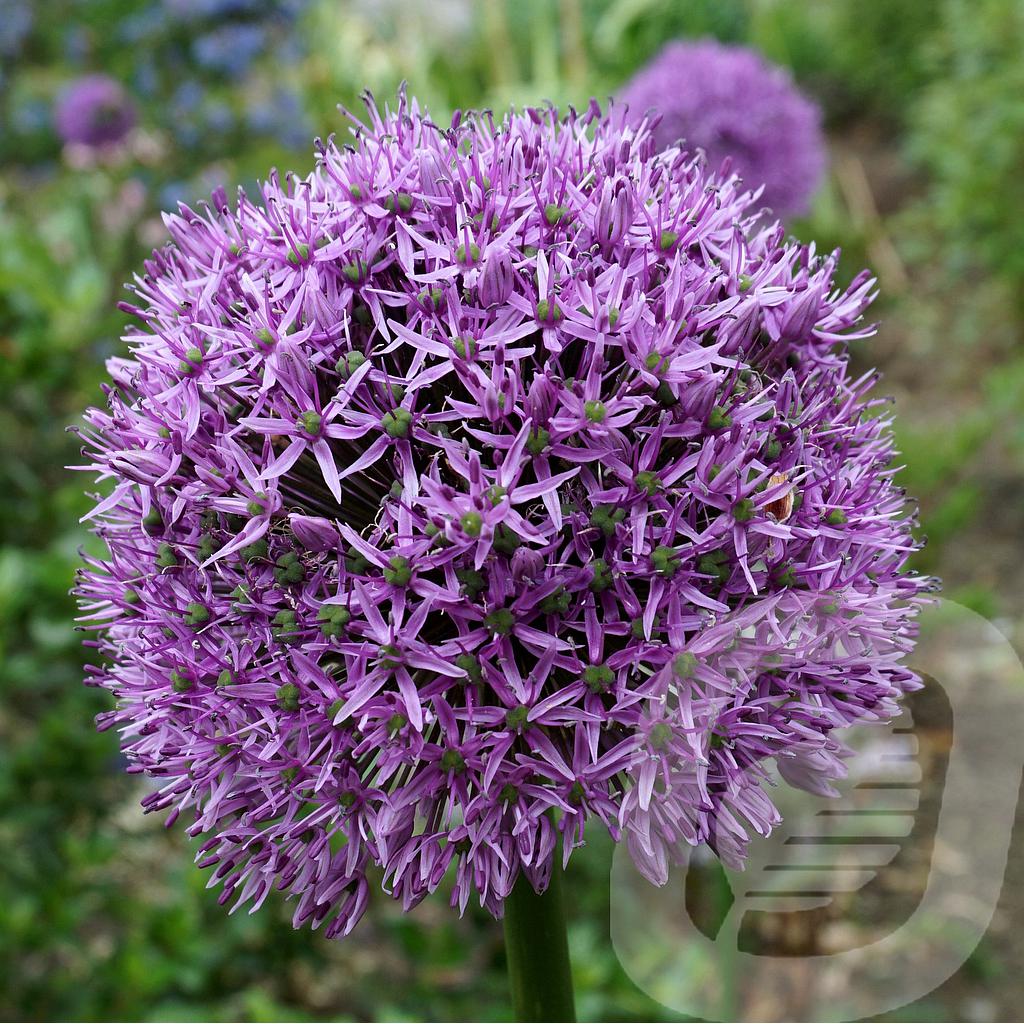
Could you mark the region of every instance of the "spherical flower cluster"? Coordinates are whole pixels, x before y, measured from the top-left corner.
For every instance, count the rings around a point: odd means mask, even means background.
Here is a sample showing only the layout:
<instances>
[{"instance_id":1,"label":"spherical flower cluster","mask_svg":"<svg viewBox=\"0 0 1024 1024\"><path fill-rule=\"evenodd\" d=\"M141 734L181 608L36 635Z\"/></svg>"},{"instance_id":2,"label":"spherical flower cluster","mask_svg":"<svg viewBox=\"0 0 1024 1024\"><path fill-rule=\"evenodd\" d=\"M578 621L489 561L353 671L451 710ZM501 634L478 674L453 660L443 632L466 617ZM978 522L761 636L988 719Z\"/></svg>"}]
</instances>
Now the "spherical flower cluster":
<instances>
[{"instance_id":1,"label":"spherical flower cluster","mask_svg":"<svg viewBox=\"0 0 1024 1024\"><path fill-rule=\"evenodd\" d=\"M58 98L54 119L57 131L63 142L94 148L116 145L124 139L136 123L136 110L120 83L104 74L93 74L80 77L68 85Z\"/></svg>"},{"instance_id":2,"label":"spherical flower cluster","mask_svg":"<svg viewBox=\"0 0 1024 1024\"><path fill-rule=\"evenodd\" d=\"M317 168L306 178L270 176L257 200L243 194L165 217L172 243L152 256L134 286L130 356L111 360L106 409L90 411L83 434L87 464L107 486L92 515L109 554L87 560L76 587L103 658L89 679L117 698L100 725L119 728L129 762L160 785L142 801L149 810L187 811L224 902L260 904L275 887L297 896L296 921L347 934L367 906L369 865L382 867L384 888L409 908L450 876L459 909L474 895L496 915L520 873L543 889L561 836L566 860L595 821L628 844L639 867L657 883L689 844L706 842L735 864L751 831L768 832L778 815L761 787L772 760L788 781L822 791L843 771L837 729L854 721L887 719L916 677L902 665L922 581L901 569L914 542L891 472L889 427L846 362L874 284L865 273L844 289L833 282L836 263L769 226L736 178L717 179L677 149L659 153L646 126L626 127L622 110L459 116L440 128L402 95L394 112L370 108L348 145L318 144Z\"/></svg>"},{"instance_id":3,"label":"spherical flower cluster","mask_svg":"<svg viewBox=\"0 0 1024 1024\"><path fill-rule=\"evenodd\" d=\"M731 156L734 168L751 188L764 185L763 201L779 216L804 213L821 180L827 161L819 108L796 88L786 70L767 63L761 55L745 47L723 45L712 39L693 42L671 42L621 90L621 98L629 107L633 123L638 124L652 107L661 114L661 120L653 129L658 146L665 147L682 142L689 148L703 148L713 168Z\"/></svg>"}]
</instances>

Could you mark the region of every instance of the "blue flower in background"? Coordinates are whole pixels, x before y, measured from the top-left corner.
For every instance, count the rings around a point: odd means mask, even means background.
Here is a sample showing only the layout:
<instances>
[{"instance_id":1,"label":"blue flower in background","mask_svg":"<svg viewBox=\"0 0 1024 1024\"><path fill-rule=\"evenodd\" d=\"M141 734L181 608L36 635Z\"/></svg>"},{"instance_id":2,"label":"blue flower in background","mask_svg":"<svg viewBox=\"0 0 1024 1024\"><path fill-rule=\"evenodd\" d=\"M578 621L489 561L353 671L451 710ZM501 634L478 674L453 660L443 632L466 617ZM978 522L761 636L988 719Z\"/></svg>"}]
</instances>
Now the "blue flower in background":
<instances>
[{"instance_id":1,"label":"blue flower in background","mask_svg":"<svg viewBox=\"0 0 1024 1024\"><path fill-rule=\"evenodd\" d=\"M235 114L230 105L223 101L214 100L207 105L204 118L206 129L214 133L221 134L229 132L235 127L236 119Z\"/></svg>"},{"instance_id":2,"label":"blue flower in background","mask_svg":"<svg viewBox=\"0 0 1024 1024\"><path fill-rule=\"evenodd\" d=\"M287 146L303 146L310 133L298 92L264 83L259 62L272 54L275 68L301 60L306 50L295 24L309 0L153 0L120 25L119 37L136 55L131 81L138 94L159 102L152 107L160 125L184 147L205 149L205 155L216 157L231 150L240 135L274 138Z\"/></svg>"},{"instance_id":3,"label":"blue flower in background","mask_svg":"<svg viewBox=\"0 0 1024 1024\"><path fill-rule=\"evenodd\" d=\"M200 108L205 95L204 90L198 82L192 79L188 79L181 83L172 95L172 106L176 115L185 116L192 115Z\"/></svg>"},{"instance_id":4,"label":"blue flower in background","mask_svg":"<svg viewBox=\"0 0 1024 1024\"><path fill-rule=\"evenodd\" d=\"M158 3L144 8L124 19L118 25L116 31L119 38L129 44L151 44L155 37L167 30L169 23L163 7Z\"/></svg>"},{"instance_id":5,"label":"blue flower in background","mask_svg":"<svg viewBox=\"0 0 1024 1024\"><path fill-rule=\"evenodd\" d=\"M312 133L301 104L301 98L292 90L280 88L267 100L253 98L247 102L246 123L250 131L257 134L275 138L283 145L290 148L299 148L306 145Z\"/></svg>"},{"instance_id":6,"label":"blue flower in background","mask_svg":"<svg viewBox=\"0 0 1024 1024\"><path fill-rule=\"evenodd\" d=\"M0 0L0 57L13 58L19 54L22 44L32 28L33 20L32 4L19 0Z\"/></svg>"},{"instance_id":7,"label":"blue flower in background","mask_svg":"<svg viewBox=\"0 0 1024 1024\"><path fill-rule=\"evenodd\" d=\"M165 0L165 6L177 17L182 20L193 19L214 19L229 18L239 15L260 14L261 8L268 6L257 0Z\"/></svg>"},{"instance_id":8,"label":"blue flower in background","mask_svg":"<svg viewBox=\"0 0 1024 1024\"><path fill-rule=\"evenodd\" d=\"M50 108L48 103L41 98L29 98L14 105L11 115L12 126L17 134L33 134L42 130L47 126L50 118Z\"/></svg>"},{"instance_id":9,"label":"blue flower in background","mask_svg":"<svg viewBox=\"0 0 1024 1024\"><path fill-rule=\"evenodd\" d=\"M224 24L192 41L191 53L198 64L205 69L233 77L241 77L247 73L252 63L263 51L267 42L266 30L263 26L253 23Z\"/></svg>"}]
</instances>

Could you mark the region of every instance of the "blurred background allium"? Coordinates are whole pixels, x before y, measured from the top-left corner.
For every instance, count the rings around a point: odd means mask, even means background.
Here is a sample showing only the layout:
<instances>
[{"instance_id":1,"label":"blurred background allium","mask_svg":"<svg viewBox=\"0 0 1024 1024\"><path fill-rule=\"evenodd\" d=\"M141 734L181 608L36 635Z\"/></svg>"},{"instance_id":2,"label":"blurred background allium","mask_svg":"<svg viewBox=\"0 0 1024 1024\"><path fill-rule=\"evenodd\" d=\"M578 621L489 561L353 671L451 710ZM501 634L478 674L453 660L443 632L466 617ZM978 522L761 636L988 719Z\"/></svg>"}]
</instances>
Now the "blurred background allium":
<instances>
[{"instance_id":1,"label":"blurred background allium","mask_svg":"<svg viewBox=\"0 0 1024 1024\"><path fill-rule=\"evenodd\" d=\"M695 42L671 41L618 92L619 98L630 106L635 124L651 109L662 115L654 136L661 147L681 144L689 150L703 149L712 167L718 168L728 157L749 188L765 187L761 198L777 215L787 217L808 212L810 200L820 183L827 160L819 107L796 88L788 71L770 64L753 49L706 40Z\"/></svg>"},{"instance_id":2,"label":"blurred background allium","mask_svg":"<svg viewBox=\"0 0 1024 1024\"><path fill-rule=\"evenodd\" d=\"M58 96L55 112L55 124L58 134L65 143L97 148L113 145L124 140L136 121L135 107L119 83L106 75L92 74L75 79Z\"/></svg>"},{"instance_id":3,"label":"blurred background allium","mask_svg":"<svg viewBox=\"0 0 1024 1024\"><path fill-rule=\"evenodd\" d=\"M253 917L223 914L180 834L137 812L146 785L125 774L115 735L94 733L89 718L110 709L107 695L82 687L84 660L68 592L86 535L81 477L61 468L81 460L76 439L63 430L99 399L104 360L124 353L123 281L168 236L160 211L242 181L250 190L271 165L307 173L314 163L310 138L342 131L337 102L354 108L364 87L383 99L405 78L443 126L456 108L551 101L585 110L589 97L618 94L673 41L747 47L792 78L793 87L821 109L828 164L803 213L785 226L826 252L841 245L840 286L868 265L879 277L878 334L854 347L852 370L882 367L881 395L896 396L899 481L920 503L925 548L912 557L917 571L944 577L946 595L987 615L1019 646L1024 637L1021 507L1024 496L1024 244L1023 9L1018 0L959 0L790 3L775 0L515 0L382 3L346 0L0 0L0 657L0 957L0 1017L39 1019L504 1019L508 1014L500 929L472 908L460 921L438 897L405 917L382 901L367 912L355 942L326 943L319 933L293 930L284 900ZM1018 829L1003 896L989 934L961 971L926 1000L886 1019L1013 1020L1024 997L1024 830ZM579 1011L583 1019L672 1020L628 980L612 954L608 933L608 846L595 831L574 857L567 884ZM889 873L828 909L796 919L759 918L749 922L749 943L822 951L911 904L932 839L924 827ZM57 104L76 80L93 74L118 82L137 121L122 143L88 156L57 133ZM926 796L941 785L949 725L924 690L910 701L926 727L919 736ZM730 894L714 864L701 864L695 900L713 921Z\"/></svg>"}]
</instances>

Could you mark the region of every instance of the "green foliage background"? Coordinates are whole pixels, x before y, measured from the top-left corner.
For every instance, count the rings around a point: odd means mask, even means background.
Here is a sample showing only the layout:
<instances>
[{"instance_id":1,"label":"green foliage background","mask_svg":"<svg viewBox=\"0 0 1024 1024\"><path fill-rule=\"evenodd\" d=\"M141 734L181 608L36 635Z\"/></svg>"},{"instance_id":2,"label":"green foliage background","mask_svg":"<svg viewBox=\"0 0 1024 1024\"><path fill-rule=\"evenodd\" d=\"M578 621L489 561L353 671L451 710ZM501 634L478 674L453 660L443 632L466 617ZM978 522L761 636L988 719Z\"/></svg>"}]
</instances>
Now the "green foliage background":
<instances>
[{"instance_id":1,"label":"green foliage background","mask_svg":"<svg viewBox=\"0 0 1024 1024\"><path fill-rule=\"evenodd\" d=\"M100 397L103 360L119 350L121 284L162 235L157 211L173 197L196 198L217 182L252 181L274 164L304 171L312 165L311 148L293 149L273 135L228 131L182 145L165 94L141 101L142 147L115 160L83 167L60 149L48 115L58 89L78 72L103 69L130 83L147 45L126 46L115 28L161 0L42 0L17 54L4 54L0 79L0 1018L153 1020L506 1019L508 1015L499 927L473 911L460 921L436 898L406 918L382 898L354 938L342 944L291 929L287 908L271 900L260 915L228 917L218 908L178 829L169 834L137 809L141 784L123 773L114 735L96 735L90 723L107 699L81 686L83 660L68 592L84 532L84 480L64 471L78 456L65 427ZM318 134L343 128L334 104L354 105L363 86L386 98L403 78L440 119L457 107L551 100L581 104L612 92L668 38L709 34L754 45L788 67L825 108L833 153L833 174L797 234L842 247L848 274L869 262L881 273L883 331L857 351L863 365L882 365L897 396L906 485L921 502L923 529L931 538L920 567L944 576L949 594L995 617L1016 637L1024 602L1020 578L1024 363L1024 6L1016 0L688 0L376 0L314 0L302 12L288 60L265 53L242 79L206 74L199 87L231 108L287 83ZM608 843L594 840L570 872L571 942L582 1019L673 1019L632 986L615 961L608 941ZM957 985L917 1012L961 1020L977 998L1014 1007L1006 970L1020 950L995 938ZM3 0L0 21L22 5ZM171 66L169 83L190 70Z\"/></svg>"}]
</instances>

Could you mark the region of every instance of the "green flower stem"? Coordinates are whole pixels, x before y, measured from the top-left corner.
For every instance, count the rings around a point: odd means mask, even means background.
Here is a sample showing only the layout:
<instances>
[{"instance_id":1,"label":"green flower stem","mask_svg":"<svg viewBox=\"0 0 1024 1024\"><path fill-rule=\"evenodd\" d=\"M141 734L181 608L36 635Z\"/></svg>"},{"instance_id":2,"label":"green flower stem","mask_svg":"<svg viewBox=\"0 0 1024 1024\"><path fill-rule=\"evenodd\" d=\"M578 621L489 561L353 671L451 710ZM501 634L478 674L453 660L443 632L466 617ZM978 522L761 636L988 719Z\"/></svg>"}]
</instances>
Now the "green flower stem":
<instances>
[{"instance_id":1,"label":"green flower stem","mask_svg":"<svg viewBox=\"0 0 1024 1024\"><path fill-rule=\"evenodd\" d=\"M520 875L504 906L504 930L507 960L515 1020L527 1022L553 1022L576 1021L561 882L562 868L557 852L550 883L544 894L538 895L524 874Z\"/></svg>"}]
</instances>

